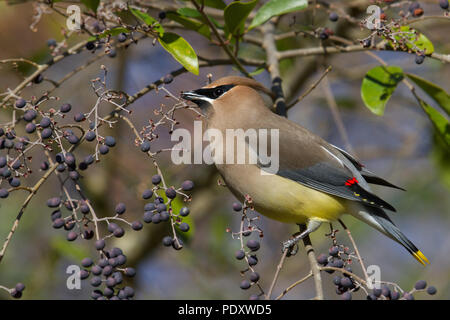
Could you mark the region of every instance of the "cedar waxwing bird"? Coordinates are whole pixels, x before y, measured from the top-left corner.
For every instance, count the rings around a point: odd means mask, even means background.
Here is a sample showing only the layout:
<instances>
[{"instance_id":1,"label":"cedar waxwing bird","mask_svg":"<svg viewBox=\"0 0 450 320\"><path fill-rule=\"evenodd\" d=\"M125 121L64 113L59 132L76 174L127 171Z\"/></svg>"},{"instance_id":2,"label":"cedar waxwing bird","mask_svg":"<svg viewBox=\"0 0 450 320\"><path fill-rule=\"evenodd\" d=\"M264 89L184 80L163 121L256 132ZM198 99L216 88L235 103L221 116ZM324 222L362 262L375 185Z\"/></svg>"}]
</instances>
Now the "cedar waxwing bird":
<instances>
[{"instance_id":1,"label":"cedar waxwing bird","mask_svg":"<svg viewBox=\"0 0 450 320\"><path fill-rule=\"evenodd\" d=\"M292 239L285 242L285 249L290 247L308 234L318 229L322 222L330 222L339 219L342 214L349 214L368 224L400 244L422 264L429 263L427 259L407 237L403 234L386 213L385 210L395 211L394 207L372 193L369 184L375 184L393 188L402 189L368 171L355 157L345 151L327 142L295 123L272 112L263 97L273 96L270 90L252 79L232 76L222 78L200 89L181 93L182 98L195 102L205 115L203 122L207 129L215 129L225 136L228 129L240 130L246 132L250 129L278 130L279 139L278 152L278 171L273 174L262 174L266 167L258 161L254 163L231 163L215 160L215 164L227 186L236 197L242 201L246 195L250 196L256 211L270 218L287 223L306 224L307 229ZM249 152L249 140L245 137L246 151Z\"/></svg>"}]
</instances>

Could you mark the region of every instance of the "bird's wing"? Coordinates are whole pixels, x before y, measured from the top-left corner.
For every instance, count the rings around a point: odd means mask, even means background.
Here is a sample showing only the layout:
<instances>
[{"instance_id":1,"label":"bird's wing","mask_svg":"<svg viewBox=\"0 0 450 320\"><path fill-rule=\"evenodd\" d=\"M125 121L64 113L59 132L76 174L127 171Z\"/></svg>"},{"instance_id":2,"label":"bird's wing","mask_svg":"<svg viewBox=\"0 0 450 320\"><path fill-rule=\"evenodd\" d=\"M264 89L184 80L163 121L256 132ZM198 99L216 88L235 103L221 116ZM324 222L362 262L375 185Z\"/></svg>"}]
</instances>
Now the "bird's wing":
<instances>
[{"instance_id":1,"label":"bird's wing","mask_svg":"<svg viewBox=\"0 0 450 320\"><path fill-rule=\"evenodd\" d=\"M279 127L279 169L276 175L293 180L306 186L332 195L347 199L364 203L376 207L396 211L394 207L369 191L370 189L365 180L359 172L358 168L348 159L323 140L301 127L287 120L278 119L271 124L275 128ZM264 166L260 166L264 171ZM276 123L280 121L285 123Z\"/></svg>"},{"instance_id":2,"label":"bird's wing","mask_svg":"<svg viewBox=\"0 0 450 320\"><path fill-rule=\"evenodd\" d=\"M334 145L330 144L329 145L338 151L348 159L361 174L365 180L369 183L379 185L385 186L398 189L405 191L405 189L401 188L378 176L365 168L363 164L350 154L344 150Z\"/></svg>"}]
</instances>

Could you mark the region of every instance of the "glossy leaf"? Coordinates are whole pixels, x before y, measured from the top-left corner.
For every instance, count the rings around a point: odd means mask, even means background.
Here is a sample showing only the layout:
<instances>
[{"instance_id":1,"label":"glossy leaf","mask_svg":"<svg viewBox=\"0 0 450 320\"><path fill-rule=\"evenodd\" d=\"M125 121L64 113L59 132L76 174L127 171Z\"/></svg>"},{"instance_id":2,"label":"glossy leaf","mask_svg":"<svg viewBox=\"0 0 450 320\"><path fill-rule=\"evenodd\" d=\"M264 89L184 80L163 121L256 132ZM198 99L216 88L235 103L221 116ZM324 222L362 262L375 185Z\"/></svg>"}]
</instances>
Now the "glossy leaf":
<instances>
[{"instance_id":1,"label":"glossy leaf","mask_svg":"<svg viewBox=\"0 0 450 320\"><path fill-rule=\"evenodd\" d=\"M186 7L182 8L179 8L177 11L178 14L185 17L189 18L193 18L196 19L200 21L207 27L207 22L206 20L200 12L195 9ZM209 16L208 16L209 20L219 29L223 29L223 26L218 23L213 17Z\"/></svg>"},{"instance_id":2,"label":"glossy leaf","mask_svg":"<svg viewBox=\"0 0 450 320\"><path fill-rule=\"evenodd\" d=\"M224 0L196 0L198 4L202 4L202 1L205 6L214 8L223 10L226 6L226 4L222 1ZM184 0L182 1L189 2L190 2L190 0Z\"/></svg>"},{"instance_id":3,"label":"glossy leaf","mask_svg":"<svg viewBox=\"0 0 450 320\"><path fill-rule=\"evenodd\" d=\"M303 9L308 6L308 0L271 0L264 4L257 12L249 28L251 29L264 23L273 17L292 12L298 11Z\"/></svg>"},{"instance_id":4,"label":"glossy leaf","mask_svg":"<svg viewBox=\"0 0 450 320\"><path fill-rule=\"evenodd\" d=\"M199 67L198 60L197 56L195 52L188 42L180 36L173 33L168 32L158 39L163 48L167 51L180 63L185 67L188 71L197 75L199 74Z\"/></svg>"},{"instance_id":5,"label":"glossy leaf","mask_svg":"<svg viewBox=\"0 0 450 320\"><path fill-rule=\"evenodd\" d=\"M407 73L406 75L416 84L424 91L434 100L438 103L441 108L446 112L446 114L450 116L450 95L443 89L435 84L416 75Z\"/></svg>"},{"instance_id":6,"label":"glossy leaf","mask_svg":"<svg viewBox=\"0 0 450 320\"><path fill-rule=\"evenodd\" d=\"M363 79L361 89L361 97L367 107L374 113L378 115L383 115L386 104L389 99L396 88L398 83L404 78L402 68L395 66L379 66L370 70Z\"/></svg>"},{"instance_id":7,"label":"glossy leaf","mask_svg":"<svg viewBox=\"0 0 450 320\"><path fill-rule=\"evenodd\" d=\"M245 22L248 16L253 9L257 5L258 0L252 0L254 1L246 2L238 1L232 2L226 7L224 11L224 15L225 25L228 32L234 35L238 33L242 34L244 30Z\"/></svg>"},{"instance_id":8,"label":"glossy leaf","mask_svg":"<svg viewBox=\"0 0 450 320\"><path fill-rule=\"evenodd\" d=\"M136 9L130 8L130 12L137 18L149 26L153 27L155 29L154 30L158 32L161 38L164 34L164 30L160 23L155 19L147 14L141 11Z\"/></svg>"},{"instance_id":9,"label":"glossy leaf","mask_svg":"<svg viewBox=\"0 0 450 320\"><path fill-rule=\"evenodd\" d=\"M406 47L410 49L415 52L419 50L420 51L424 51L426 55L428 55L434 52L434 47L431 41L424 35L418 31L408 26L403 26L399 28L393 28L394 34L397 33L394 37L396 41L403 42L401 41L406 41L405 43ZM393 45L391 40L389 43Z\"/></svg>"},{"instance_id":10,"label":"glossy leaf","mask_svg":"<svg viewBox=\"0 0 450 320\"><path fill-rule=\"evenodd\" d=\"M86 7L90 9L94 12L96 12L100 2L100 0L81 0L81 1Z\"/></svg>"},{"instance_id":11,"label":"glossy leaf","mask_svg":"<svg viewBox=\"0 0 450 320\"><path fill-rule=\"evenodd\" d=\"M182 25L187 29L195 31L209 39L211 38L211 31L207 25L198 21L186 17L179 14L179 13L171 11L172 12L166 12L166 17L170 20L174 21Z\"/></svg>"},{"instance_id":12,"label":"glossy leaf","mask_svg":"<svg viewBox=\"0 0 450 320\"><path fill-rule=\"evenodd\" d=\"M433 124L434 127L439 134L443 139L449 148L450 148L450 124L446 118L442 115L435 109L422 100L420 100L420 102L421 106Z\"/></svg>"}]
</instances>

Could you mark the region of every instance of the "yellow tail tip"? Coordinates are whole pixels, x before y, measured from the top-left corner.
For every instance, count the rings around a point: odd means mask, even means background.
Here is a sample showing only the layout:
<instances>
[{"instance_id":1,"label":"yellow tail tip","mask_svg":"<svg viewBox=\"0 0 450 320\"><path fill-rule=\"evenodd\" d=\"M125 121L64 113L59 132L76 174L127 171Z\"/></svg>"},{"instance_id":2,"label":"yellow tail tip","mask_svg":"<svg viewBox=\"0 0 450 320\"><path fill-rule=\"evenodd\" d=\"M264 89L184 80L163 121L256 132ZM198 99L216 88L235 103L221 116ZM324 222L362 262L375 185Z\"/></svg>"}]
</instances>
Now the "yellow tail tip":
<instances>
[{"instance_id":1,"label":"yellow tail tip","mask_svg":"<svg viewBox=\"0 0 450 320\"><path fill-rule=\"evenodd\" d=\"M414 251L413 255L417 261L419 261L422 265L426 266L425 265L430 263L424 254L419 250L415 252Z\"/></svg>"}]
</instances>

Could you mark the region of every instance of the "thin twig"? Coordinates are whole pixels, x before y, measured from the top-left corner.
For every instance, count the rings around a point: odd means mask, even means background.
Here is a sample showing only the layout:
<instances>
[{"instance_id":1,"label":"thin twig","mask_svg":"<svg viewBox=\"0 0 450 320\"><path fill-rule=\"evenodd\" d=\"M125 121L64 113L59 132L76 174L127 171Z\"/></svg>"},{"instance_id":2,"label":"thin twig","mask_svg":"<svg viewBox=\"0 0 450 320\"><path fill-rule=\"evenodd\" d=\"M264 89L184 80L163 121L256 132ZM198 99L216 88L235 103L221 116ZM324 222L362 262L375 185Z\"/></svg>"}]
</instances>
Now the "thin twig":
<instances>
[{"instance_id":1,"label":"thin twig","mask_svg":"<svg viewBox=\"0 0 450 320\"><path fill-rule=\"evenodd\" d=\"M287 107L289 109L304 99L307 95L313 91L327 74L332 70L332 66L329 66L322 74L318 80L314 82L308 90L296 99L290 103Z\"/></svg>"}]
</instances>

